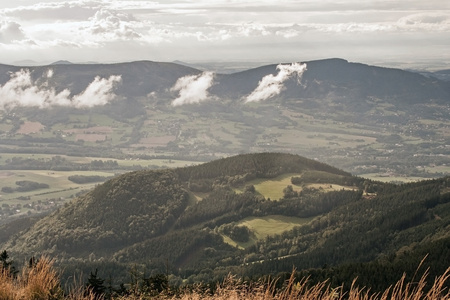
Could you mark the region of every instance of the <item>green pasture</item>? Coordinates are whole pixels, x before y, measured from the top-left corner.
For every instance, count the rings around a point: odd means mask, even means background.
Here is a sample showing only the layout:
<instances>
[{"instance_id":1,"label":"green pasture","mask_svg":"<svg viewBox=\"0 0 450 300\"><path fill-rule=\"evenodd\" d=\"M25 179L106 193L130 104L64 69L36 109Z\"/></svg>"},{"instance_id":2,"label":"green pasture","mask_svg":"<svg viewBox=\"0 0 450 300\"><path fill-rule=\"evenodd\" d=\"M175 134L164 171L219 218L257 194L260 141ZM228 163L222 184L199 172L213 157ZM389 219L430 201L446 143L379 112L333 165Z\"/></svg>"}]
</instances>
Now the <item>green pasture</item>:
<instances>
[{"instance_id":1,"label":"green pasture","mask_svg":"<svg viewBox=\"0 0 450 300\"><path fill-rule=\"evenodd\" d=\"M291 173L289 174L285 174L269 179L256 179L248 182L246 185L254 185L256 191L262 195L266 198L270 198L272 200L277 200L283 197L283 190L287 185L292 185L291 181L291 177L296 176L302 176L298 173ZM301 191L300 187L293 185L294 190Z\"/></svg>"},{"instance_id":2,"label":"green pasture","mask_svg":"<svg viewBox=\"0 0 450 300\"><path fill-rule=\"evenodd\" d=\"M249 182L245 185L254 185L256 191L262 195L266 198L270 198L272 200L278 200L284 196L283 190L287 185L292 185L294 190L300 192L302 188L291 183L291 177L300 177L303 175L300 173L290 173L288 174L284 174L274 178L268 179L256 179ZM348 187L336 184L321 183L321 184L310 183L305 186L318 189L321 188L325 191L333 191L345 189L353 189L353 187ZM242 189L237 190L242 192Z\"/></svg>"},{"instance_id":3,"label":"green pasture","mask_svg":"<svg viewBox=\"0 0 450 300\"><path fill-rule=\"evenodd\" d=\"M311 188L320 189L324 192L336 191L347 190L354 190L355 188L356 187L345 186L337 184L317 183L318 184L308 184L307 187Z\"/></svg>"},{"instance_id":4,"label":"green pasture","mask_svg":"<svg viewBox=\"0 0 450 300\"><path fill-rule=\"evenodd\" d=\"M303 225L309 222L313 218L306 218L290 217L279 215L271 215L273 216L257 217L249 217L241 221L236 225L242 225L248 227L254 234L256 239L263 239L268 236L276 235L292 229L297 226Z\"/></svg>"},{"instance_id":5,"label":"green pasture","mask_svg":"<svg viewBox=\"0 0 450 300\"><path fill-rule=\"evenodd\" d=\"M442 166L435 166L429 167L428 165L425 169L430 173L441 173L446 174L450 173L450 164L449 166L445 165L440 165Z\"/></svg>"},{"instance_id":6,"label":"green pasture","mask_svg":"<svg viewBox=\"0 0 450 300\"><path fill-rule=\"evenodd\" d=\"M306 224L312 220L312 218L306 218L290 217L279 215L271 215L273 216L257 217L249 217L242 220L235 225L241 226L245 226L249 228L252 233L252 237L248 242L244 243L238 243L234 241L227 236L223 235L224 241L225 242L233 246L241 248L246 248L252 245L257 241L265 238L269 236L277 235L282 233L293 229L294 227L299 226Z\"/></svg>"}]
</instances>

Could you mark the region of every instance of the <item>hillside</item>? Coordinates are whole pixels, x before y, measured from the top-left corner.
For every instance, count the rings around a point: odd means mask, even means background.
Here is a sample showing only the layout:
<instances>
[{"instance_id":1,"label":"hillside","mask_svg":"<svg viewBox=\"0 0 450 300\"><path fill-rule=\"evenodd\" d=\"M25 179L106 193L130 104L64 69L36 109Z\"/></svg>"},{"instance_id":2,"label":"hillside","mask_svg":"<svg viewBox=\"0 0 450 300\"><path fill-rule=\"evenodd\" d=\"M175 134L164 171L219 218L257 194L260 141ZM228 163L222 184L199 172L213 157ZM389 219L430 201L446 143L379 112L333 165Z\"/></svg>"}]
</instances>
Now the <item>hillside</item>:
<instances>
[{"instance_id":1,"label":"hillside","mask_svg":"<svg viewBox=\"0 0 450 300\"><path fill-rule=\"evenodd\" d=\"M405 272L417 265L426 253L431 253L426 265L432 266L432 274L444 273L449 261L450 189L450 178L445 178L400 185L396 185L362 179L330 166L295 155L276 153L241 154L196 166L162 170L147 170L128 173L111 179L35 223L28 229L2 243L2 248L9 250L13 257L23 259L31 256L50 255L65 271L67 277L77 270L88 271L98 267L104 276L114 276L116 280L125 280L130 266L135 265L145 272L158 273L170 272L174 277L190 282L223 278L230 272L248 276L255 276L291 272L294 265L298 270L319 270L325 265L335 269L336 280L349 275L344 270L359 268L390 268L395 276L403 266ZM269 198L268 194L278 189L281 197ZM378 288L386 288L382 282L376 281ZM324 269L320 277L332 271Z\"/></svg>"},{"instance_id":2,"label":"hillside","mask_svg":"<svg viewBox=\"0 0 450 300\"><path fill-rule=\"evenodd\" d=\"M358 175L377 176L389 176L394 181L403 176L427 178L450 174L448 166L450 135L450 82L403 70L370 66L339 59L327 59L305 62L306 70L298 69L301 63L269 65L229 74L216 74L174 63L143 61L113 64L61 64L33 67L0 66L0 90L2 97L0 116L0 153L41 153L51 155L91 156L117 159L132 158L169 158L199 161L206 161L242 153L267 152L287 152L317 159ZM247 99L264 80L272 80L273 95L267 89L258 91L260 98ZM1 166L6 170L19 167L12 164Z\"/></svg>"}]
</instances>

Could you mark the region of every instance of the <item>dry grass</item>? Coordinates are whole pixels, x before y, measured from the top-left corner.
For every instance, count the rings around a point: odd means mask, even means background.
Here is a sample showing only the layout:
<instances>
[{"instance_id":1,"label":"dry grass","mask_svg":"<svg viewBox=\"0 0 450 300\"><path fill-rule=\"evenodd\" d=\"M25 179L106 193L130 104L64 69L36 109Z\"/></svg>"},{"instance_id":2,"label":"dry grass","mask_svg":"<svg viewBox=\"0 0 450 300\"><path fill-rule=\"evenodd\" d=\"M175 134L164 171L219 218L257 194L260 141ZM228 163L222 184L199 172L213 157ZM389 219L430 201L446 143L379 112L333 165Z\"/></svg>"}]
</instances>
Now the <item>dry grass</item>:
<instances>
[{"instance_id":1,"label":"dry grass","mask_svg":"<svg viewBox=\"0 0 450 300\"><path fill-rule=\"evenodd\" d=\"M52 262L48 258L44 257L33 266L22 270L22 274L19 276L18 281L19 288L17 292L24 299L47 299L58 298L62 293L60 286L59 276L52 266Z\"/></svg>"},{"instance_id":2,"label":"dry grass","mask_svg":"<svg viewBox=\"0 0 450 300\"><path fill-rule=\"evenodd\" d=\"M427 273L416 282L405 282L405 275L394 285L382 293L373 293L366 289L357 287L355 279L349 292L343 292L342 287L332 288L326 281L315 285L309 286L307 277L297 283L293 272L289 280L285 282L283 289L275 289L276 280L249 284L242 281L233 276L228 276L213 292L198 288L184 291L175 295L162 295L156 296L143 293L135 293L131 295L113 298L117 300L143 300L148 299L179 300L236 300L240 299L253 300L291 300L295 299L316 300L334 300L338 299L361 300L450 300L450 293L447 287L450 273L449 267L444 274L436 278L430 290L425 290ZM0 270L0 300L98 300L93 293L86 291L82 282L75 282L67 295L63 294L58 274L53 267L53 261L45 257L32 267L25 267L16 278L7 270Z\"/></svg>"},{"instance_id":3,"label":"dry grass","mask_svg":"<svg viewBox=\"0 0 450 300\"><path fill-rule=\"evenodd\" d=\"M0 300L56 300L60 299L77 300L94 300L95 298L91 293L87 293L82 286L72 291L67 295L64 295L60 283L60 278L58 273L53 267L53 261L43 256L37 263L30 267L24 267L21 272L17 277L12 274L6 269L2 269L0 272Z\"/></svg>"},{"instance_id":4,"label":"dry grass","mask_svg":"<svg viewBox=\"0 0 450 300\"><path fill-rule=\"evenodd\" d=\"M183 293L178 296L167 297L162 296L158 299L205 300L236 300L240 299L253 300L292 300L296 299L313 300L334 300L338 299L359 300L444 300L450 299L450 294L445 284L450 276L450 267L443 275L436 278L432 287L427 293L424 289L426 284L426 273L418 282L410 283L405 283L405 275L393 286L381 294L377 293L372 293L364 288L360 288L356 286L356 281L355 279L349 292L343 292L341 287L335 288L331 288L326 281L312 286L308 286L308 280L304 279L299 282L295 282L294 272L282 290L275 290L275 281L266 284L262 283L253 285L247 285L232 277L228 277L220 287L212 294L196 291Z\"/></svg>"}]
</instances>

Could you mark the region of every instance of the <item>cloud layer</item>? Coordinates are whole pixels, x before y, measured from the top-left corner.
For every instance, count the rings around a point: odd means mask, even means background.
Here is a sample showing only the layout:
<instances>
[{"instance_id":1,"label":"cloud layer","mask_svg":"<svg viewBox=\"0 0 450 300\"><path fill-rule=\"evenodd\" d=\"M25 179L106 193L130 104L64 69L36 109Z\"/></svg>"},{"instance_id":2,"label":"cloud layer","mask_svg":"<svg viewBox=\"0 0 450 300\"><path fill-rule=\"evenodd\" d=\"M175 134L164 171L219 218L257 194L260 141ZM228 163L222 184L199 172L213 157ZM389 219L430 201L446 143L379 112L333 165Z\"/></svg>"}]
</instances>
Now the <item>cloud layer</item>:
<instances>
[{"instance_id":1,"label":"cloud layer","mask_svg":"<svg viewBox=\"0 0 450 300\"><path fill-rule=\"evenodd\" d=\"M175 84L171 89L171 91L175 91L179 93L178 97L171 102L172 106L178 106L186 104L190 104L199 103L208 99L209 94L208 89L212 86L214 78L214 73L210 72L204 72L198 75L190 75L179 78Z\"/></svg>"},{"instance_id":2,"label":"cloud layer","mask_svg":"<svg viewBox=\"0 0 450 300\"><path fill-rule=\"evenodd\" d=\"M3 63L11 63L18 60L30 59L51 62L63 59L76 62L97 61L103 62L147 59L161 61L184 60L255 60L259 61L304 60L328 57L341 57L353 60L376 60L380 57L391 60L421 58L450 60L450 3L446 0L412 1L365 1L347 0L338 2L329 0L307 1L277 0L253 1L220 0L208 1L126 1L84 0L56 1L22 0L21 6L13 7L11 3L0 4L0 57Z\"/></svg>"},{"instance_id":3,"label":"cloud layer","mask_svg":"<svg viewBox=\"0 0 450 300\"><path fill-rule=\"evenodd\" d=\"M265 75L262 79L258 84L257 88L249 95L245 99L245 103L252 102L257 102L268 99L279 94L283 90L285 81L294 76L296 77L299 85L303 74L307 68L306 64L294 63L288 65L284 64L281 64L277 66L278 73L274 76L273 74Z\"/></svg>"},{"instance_id":4,"label":"cloud layer","mask_svg":"<svg viewBox=\"0 0 450 300\"><path fill-rule=\"evenodd\" d=\"M55 106L67 106L79 108L87 108L106 104L115 98L113 91L115 87L121 80L121 76L111 76L107 79L98 77L95 78L82 93L71 97L71 92L67 88L57 94L54 88L50 88L47 81L40 85L33 82L29 70L23 69L11 75L11 79L2 86L0 86L0 110L11 109L18 107L30 107L47 108ZM53 77L53 70L49 69L45 76L47 79Z\"/></svg>"}]
</instances>

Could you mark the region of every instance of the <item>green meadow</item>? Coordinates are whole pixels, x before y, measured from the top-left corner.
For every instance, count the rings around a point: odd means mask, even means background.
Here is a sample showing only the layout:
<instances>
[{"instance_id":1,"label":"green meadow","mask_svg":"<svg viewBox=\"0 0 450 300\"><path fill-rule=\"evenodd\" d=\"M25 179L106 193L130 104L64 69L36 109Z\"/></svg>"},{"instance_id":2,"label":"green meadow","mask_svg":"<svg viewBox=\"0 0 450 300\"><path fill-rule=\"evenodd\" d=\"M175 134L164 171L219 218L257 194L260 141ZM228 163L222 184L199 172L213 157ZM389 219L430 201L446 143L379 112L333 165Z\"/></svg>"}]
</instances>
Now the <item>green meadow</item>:
<instances>
[{"instance_id":1,"label":"green meadow","mask_svg":"<svg viewBox=\"0 0 450 300\"><path fill-rule=\"evenodd\" d=\"M287 187L285 186L292 185L295 191L301 191L301 188L291 184L291 177L296 176L301 176L301 174L291 173L289 174L285 174L269 179L259 179L253 180L247 183L247 185L254 185L256 191L262 195L266 198L270 198L272 200L277 200L283 197L283 189Z\"/></svg>"},{"instance_id":2,"label":"green meadow","mask_svg":"<svg viewBox=\"0 0 450 300\"><path fill-rule=\"evenodd\" d=\"M243 243L234 241L226 235L222 235L225 242L233 246L241 248L246 248L252 245L258 241L263 239L269 236L277 235L290 230L297 226L303 225L311 221L312 218L306 218L290 217L279 215L270 215L272 216L258 217L249 217L244 219L236 224L238 226L245 226L250 229L252 233L251 237L248 242Z\"/></svg>"}]
</instances>

